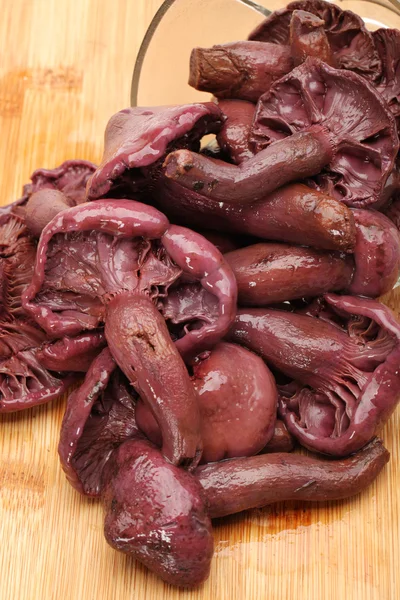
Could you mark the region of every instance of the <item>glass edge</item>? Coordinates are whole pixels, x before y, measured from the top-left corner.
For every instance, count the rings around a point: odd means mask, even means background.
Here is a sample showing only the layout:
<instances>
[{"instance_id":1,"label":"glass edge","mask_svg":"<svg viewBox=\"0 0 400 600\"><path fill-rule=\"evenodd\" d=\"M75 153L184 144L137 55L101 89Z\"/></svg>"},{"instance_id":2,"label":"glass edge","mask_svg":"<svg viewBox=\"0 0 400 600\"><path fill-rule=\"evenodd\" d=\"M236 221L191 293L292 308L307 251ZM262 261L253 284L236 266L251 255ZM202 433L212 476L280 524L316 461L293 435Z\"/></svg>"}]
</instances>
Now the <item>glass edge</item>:
<instances>
[{"instance_id":1,"label":"glass edge","mask_svg":"<svg viewBox=\"0 0 400 600\"><path fill-rule=\"evenodd\" d=\"M163 17L176 0L164 0L163 4L159 8L152 20L146 32L138 52L136 59L132 78L131 91L131 106L137 106L139 82L144 59L148 48L156 30Z\"/></svg>"},{"instance_id":2,"label":"glass edge","mask_svg":"<svg viewBox=\"0 0 400 600\"><path fill-rule=\"evenodd\" d=\"M132 107L137 106L138 98L138 93L140 77L146 53L156 30L162 19L169 9L175 4L176 0L164 0L152 20L146 32L138 52L136 59L132 78L130 102ZM271 14L271 11L251 0L235 0L258 12L265 17Z\"/></svg>"},{"instance_id":3,"label":"glass edge","mask_svg":"<svg viewBox=\"0 0 400 600\"><path fill-rule=\"evenodd\" d=\"M164 0L164 1L153 18L147 30L139 49L136 59L132 78L131 89L130 103L132 107L137 106L140 77L146 53L156 30L162 19L168 10L174 5L177 0ZM374 3L384 7L399 15L400 13L400 0L386 0L390 3L389 5L379 0L365 0L370 3ZM271 15L271 11L251 0L236 0L265 16Z\"/></svg>"}]
</instances>

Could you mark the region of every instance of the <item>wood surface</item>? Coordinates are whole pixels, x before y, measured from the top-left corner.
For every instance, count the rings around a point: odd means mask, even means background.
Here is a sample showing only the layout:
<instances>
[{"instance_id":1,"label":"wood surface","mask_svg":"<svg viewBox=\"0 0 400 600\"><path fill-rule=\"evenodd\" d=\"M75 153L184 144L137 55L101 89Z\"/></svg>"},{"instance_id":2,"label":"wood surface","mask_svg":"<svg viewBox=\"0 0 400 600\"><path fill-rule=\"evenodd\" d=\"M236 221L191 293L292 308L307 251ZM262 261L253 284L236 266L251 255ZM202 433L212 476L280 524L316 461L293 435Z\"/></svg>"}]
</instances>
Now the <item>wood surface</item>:
<instances>
[{"instance_id":1,"label":"wood surface","mask_svg":"<svg viewBox=\"0 0 400 600\"><path fill-rule=\"evenodd\" d=\"M381 433L392 455L391 462L368 492L351 500L312 508L301 504L287 504L250 512L215 524L215 556L209 581L199 591L183 592L165 585L134 561L108 547L103 537L101 504L81 497L68 484L59 466L56 449L65 400L61 399L47 406L0 418L0 600L161 600L166 599L267 600L395 600L400 597L399 548L400 471L399 464L399 410ZM38 167L54 167L67 158L101 159L104 125L113 113L129 104L130 79L136 53L150 19L161 3L157 0L0 0L0 179L1 203L5 204L18 197L31 172ZM392 293L389 299L393 308L400 307L399 295Z\"/></svg>"}]
</instances>

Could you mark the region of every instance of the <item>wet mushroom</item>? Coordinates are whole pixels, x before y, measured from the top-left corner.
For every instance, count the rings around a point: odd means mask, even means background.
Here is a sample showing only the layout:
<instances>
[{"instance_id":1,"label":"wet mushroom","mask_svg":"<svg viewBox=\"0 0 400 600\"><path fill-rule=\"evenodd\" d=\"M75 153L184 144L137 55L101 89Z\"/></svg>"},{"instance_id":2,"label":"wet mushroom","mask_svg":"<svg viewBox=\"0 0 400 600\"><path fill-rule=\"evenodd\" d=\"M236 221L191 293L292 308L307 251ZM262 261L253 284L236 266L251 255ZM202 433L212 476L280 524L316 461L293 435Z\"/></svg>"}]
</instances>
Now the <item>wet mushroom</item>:
<instances>
[{"instance_id":1,"label":"wet mushroom","mask_svg":"<svg viewBox=\"0 0 400 600\"><path fill-rule=\"evenodd\" d=\"M266 306L270 304L306 297L314 297L329 291L338 291L348 289L353 279L354 265L351 256L337 253L330 253L309 248L292 246L287 244L269 243L259 243L229 252L225 255L225 259L231 267L236 279L238 287L238 301L241 306Z\"/></svg>"},{"instance_id":2,"label":"wet mushroom","mask_svg":"<svg viewBox=\"0 0 400 600\"><path fill-rule=\"evenodd\" d=\"M76 490L85 495L99 497L103 489L102 472L113 451L126 440L138 434L135 418L135 402L129 384L118 368L107 347L92 362L81 386L70 394L62 423L58 450L61 464L69 482Z\"/></svg>"},{"instance_id":3,"label":"wet mushroom","mask_svg":"<svg viewBox=\"0 0 400 600\"><path fill-rule=\"evenodd\" d=\"M321 0L301 0L290 3L287 7L274 12L255 29L249 36L249 40L273 43L286 46L290 44L290 26L294 11L305 11L315 15L325 22L325 30L333 56L339 68L351 70L371 80L377 79L381 71L381 63L371 33L367 31L363 21L359 16L350 11L342 9L335 4Z\"/></svg>"},{"instance_id":4,"label":"wet mushroom","mask_svg":"<svg viewBox=\"0 0 400 600\"><path fill-rule=\"evenodd\" d=\"M346 456L358 450L370 440L391 415L399 399L400 325L386 306L374 300L330 294L325 296L325 302L316 304L317 309L305 310L306 314L266 309L244 309L239 311L234 325L229 335L229 340L241 344L260 354L266 362L289 378L289 383L280 385L279 413L289 431L303 445L311 450L336 456Z\"/></svg>"},{"instance_id":5,"label":"wet mushroom","mask_svg":"<svg viewBox=\"0 0 400 600\"><path fill-rule=\"evenodd\" d=\"M172 180L160 180L154 192L158 205L171 219L191 227L212 227L219 231L240 234L249 234L262 239L282 241L319 248L347 252L352 252L355 246L356 234L354 218L351 210L328 195L299 183L292 184L279 188L255 204L231 204L227 202L218 202L205 197L194 191L184 188Z\"/></svg>"},{"instance_id":6,"label":"wet mushroom","mask_svg":"<svg viewBox=\"0 0 400 600\"><path fill-rule=\"evenodd\" d=\"M151 408L163 433L163 452L171 462L192 464L200 459L201 451L198 409L195 394L186 369L179 352L187 358L217 343L227 331L234 318L236 305L236 284L230 269L217 249L200 235L181 227L171 226L165 216L154 208L129 200L111 200L107 199L74 207L59 213L45 228L40 239L34 276L24 298L24 308L51 337L75 336L105 323L105 336L113 356L127 377ZM216 305L216 312L211 322L190 313L187 321L196 323L196 327L184 326L180 337L173 343L165 321L159 311L168 296L168 289L183 276L198 284Z\"/></svg>"},{"instance_id":7,"label":"wet mushroom","mask_svg":"<svg viewBox=\"0 0 400 600\"><path fill-rule=\"evenodd\" d=\"M218 132L224 120L224 116L216 104L209 102L169 107L127 108L112 116L106 127L103 158L100 165L90 179L87 186L87 199L92 200L104 197L137 197L144 186L148 186L158 163L163 160L166 154L173 148L190 148L196 150L200 150L200 140L204 135ZM147 197L148 188L145 192Z\"/></svg>"},{"instance_id":8,"label":"wet mushroom","mask_svg":"<svg viewBox=\"0 0 400 600\"><path fill-rule=\"evenodd\" d=\"M212 462L239 456L250 456L262 450L272 438L275 430L277 393L275 381L269 370L259 357L236 344L220 343L205 358L194 363L192 380L198 399L201 417L201 433L203 445L202 462ZM161 447L162 438L154 418L144 403L139 399L137 406L136 417L138 426L153 443Z\"/></svg>"},{"instance_id":9,"label":"wet mushroom","mask_svg":"<svg viewBox=\"0 0 400 600\"><path fill-rule=\"evenodd\" d=\"M183 187L215 201L230 204L251 204L261 200L278 188L292 181L318 174L324 166L333 161L336 152L335 139L324 127L317 125L305 131L299 131L289 138L280 140L267 146L252 157L237 166L184 149L171 152L164 161L164 173L166 177L178 183Z\"/></svg>"},{"instance_id":10,"label":"wet mushroom","mask_svg":"<svg viewBox=\"0 0 400 600\"><path fill-rule=\"evenodd\" d=\"M0 215L0 281L1 285L0 348L0 412L10 412L25 409L48 402L63 393L76 378L75 372L83 370L100 350L104 343L101 334L90 333L80 338L67 338L54 343L50 341L45 333L35 326L22 306L22 295L30 283L33 276L36 253L36 244L30 235L23 217L10 212Z\"/></svg>"},{"instance_id":11,"label":"wet mushroom","mask_svg":"<svg viewBox=\"0 0 400 600\"><path fill-rule=\"evenodd\" d=\"M190 61L189 85L200 91L208 91L218 98L238 99L256 102L263 93L270 88L272 82L278 79L290 71L293 65L290 48L273 44L250 41L241 41L205 48L197 47L192 50Z\"/></svg>"},{"instance_id":12,"label":"wet mushroom","mask_svg":"<svg viewBox=\"0 0 400 600\"><path fill-rule=\"evenodd\" d=\"M36 255L36 244L30 235L27 229L24 218L10 212L0 215L0 252L1 274L2 300L0 309L2 318L11 319L21 319L26 320L27 316L22 307L21 295L31 280L34 268L34 264Z\"/></svg>"},{"instance_id":13,"label":"wet mushroom","mask_svg":"<svg viewBox=\"0 0 400 600\"><path fill-rule=\"evenodd\" d=\"M103 331L92 331L72 337L67 336L61 339L45 343L39 350L37 354L37 358L41 366L47 369L60 372L66 371L70 371L78 373L82 372L86 373L97 355L99 354L106 344L105 336Z\"/></svg>"},{"instance_id":14,"label":"wet mushroom","mask_svg":"<svg viewBox=\"0 0 400 600\"><path fill-rule=\"evenodd\" d=\"M377 297L390 291L397 281L400 275L400 235L396 227L388 217L374 210L353 209L357 231L354 258L356 267L351 285L346 290L351 294L372 297Z\"/></svg>"},{"instance_id":15,"label":"wet mushroom","mask_svg":"<svg viewBox=\"0 0 400 600\"><path fill-rule=\"evenodd\" d=\"M228 155L234 164L238 164L252 157L254 153L249 146L249 137L255 112L255 106L253 103L241 100L220 100L218 105L227 118L217 136L217 140L222 152Z\"/></svg>"},{"instance_id":16,"label":"wet mushroom","mask_svg":"<svg viewBox=\"0 0 400 600\"><path fill-rule=\"evenodd\" d=\"M43 345L48 339L42 331L21 319L10 321L1 321L0 326L0 413L14 412L34 407L48 402L58 397L75 381L77 376L73 373L69 372L61 374L46 368L39 359L39 353Z\"/></svg>"},{"instance_id":17,"label":"wet mushroom","mask_svg":"<svg viewBox=\"0 0 400 600\"><path fill-rule=\"evenodd\" d=\"M208 579L214 546L210 520L204 498L204 491L196 478L186 471L168 463L157 449L145 439L133 439L125 442L115 450L103 472L105 517L104 532L107 541L114 549L128 554L143 564L169 584L181 587L196 587Z\"/></svg>"},{"instance_id":18,"label":"wet mushroom","mask_svg":"<svg viewBox=\"0 0 400 600\"><path fill-rule=\"evenodd\" d=\"M49 188L43 188L31 195L26 205L25 221L28 229L32 236L39 238L44 227L60 212L69 208L75 204L62 192L58 190Z\"/></svg>"},{"instance_id":19,"label":"wet mushroom","mask_svg":"<svg viewBox=\"0 0 400 600\"><path fill-rule=\"evenodd\" d=\"M314 14L303 10L294 10L291 17L290 24L290 45L294 66L302 64L308 57L313 56L334 67L338 66L337 65L325 31L325 21Z\"/></svg>"},{"instance_id":20,"label":"wet mushroom","mask_svg":"<svg viewBox=\"0 0 400 600\"><path fill-rule=\"evenodd\" d=\"M390 454L379 439L375 438L366 446L351 457L340 460L331 460L301 455L282 453L255 456L250 458L238 458L200 466L195 472L205 492L211 518L218 518L255 508L260 508L276 502L292 500L319 502L344 499L356 495L371 485L389 460Z\"/></svg>"},{"instance_id":21,"label":"wet mushroom","mask_svg":"<svg viewBox=\"0 0 400 600\"><path fill-rule=\"evenodd\" d=\"M377 297L390 291L400 276L400 235L394 224L385 216L375 210L353 209L353 214L356 226L356 243L353 255L348 255L276 243L259 243L225 253L225 258L232 269L238 285L238 302L243 306L263 306L305 297L312 298L331 291L345 291L352 294L370 297Z\"/></svg>"},{"instance_id":22,"label":"wet mushroom","mask_svg":"<svg viewBox=\"0 0 400 600\"><path fill-rule=\"evenodd\" d=\"M387 102L391 111L398 120L400 117L400 31L396 29L383 28L373 32L373 38L382 62L382 73L377 83L377 88Z\"/></svg>"},{"instance_id":23,"label":"wet mushroom","mask_svg":"<svg viewBox=\"0 0 400 600\"><path fill-rule=\"evenodd\" d=\"M291 139L300 132L306 132L317 123L329 131L336 145L333 157L315 180L320 189L348 205L361 208L379 203L386 181L394 166L399 144L394 118L382 96L364 79L352 72L335 69L315 59L308 60L274 85L269 92L260 98L250 138L257 150L264 152L266 147L273 147L279 141Z\"/></svg>"},{"instance_id":24,"label":"wet mushroom","mask_svg":"<svg viewBox=\"0 0 400 600\"><path fill-rule=\"evenodd\" d=\"M24 188L23 202L25 202L30 198L32 194L44 189L58 191L63 193L67 197L69 205L74 206L82 203L86 201L86 185L88 180L96 169L96 165L89 161L83 160L67 160L57 167L53 169L37 169L31 176L31 184L27 184Z\"/></svg>"}]
</instances>

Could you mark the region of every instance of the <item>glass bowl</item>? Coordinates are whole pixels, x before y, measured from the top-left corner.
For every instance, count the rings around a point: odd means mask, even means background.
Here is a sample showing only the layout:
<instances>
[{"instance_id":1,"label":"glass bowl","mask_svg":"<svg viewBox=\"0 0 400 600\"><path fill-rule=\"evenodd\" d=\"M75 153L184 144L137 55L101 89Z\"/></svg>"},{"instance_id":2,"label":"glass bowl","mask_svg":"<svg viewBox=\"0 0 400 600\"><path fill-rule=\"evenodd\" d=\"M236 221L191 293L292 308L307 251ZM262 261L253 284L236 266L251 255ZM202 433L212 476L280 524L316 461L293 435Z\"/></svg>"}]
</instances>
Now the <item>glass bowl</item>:
<instances>
[{"instance_id":1,"label":"glass bowl","mask_svg":"<svg viewBox=\"0 0 400 600\"><path fill-rule=\"evenodd\" d=\"M133 76L131 94L131 106L138 106L166 105L209 100L209 93L196 91L188 85L189 59L192 48L196 46L206 47L247 38L248 34L272 11L284 7L288 2L282 0L165 0L155 16L145 36L138 54ZM382 27L395 27L400 29L400 0L344 0L336 3L344 9L352 10L363 18L368 28L372 30Z\"/></svg>"}]
</instances>

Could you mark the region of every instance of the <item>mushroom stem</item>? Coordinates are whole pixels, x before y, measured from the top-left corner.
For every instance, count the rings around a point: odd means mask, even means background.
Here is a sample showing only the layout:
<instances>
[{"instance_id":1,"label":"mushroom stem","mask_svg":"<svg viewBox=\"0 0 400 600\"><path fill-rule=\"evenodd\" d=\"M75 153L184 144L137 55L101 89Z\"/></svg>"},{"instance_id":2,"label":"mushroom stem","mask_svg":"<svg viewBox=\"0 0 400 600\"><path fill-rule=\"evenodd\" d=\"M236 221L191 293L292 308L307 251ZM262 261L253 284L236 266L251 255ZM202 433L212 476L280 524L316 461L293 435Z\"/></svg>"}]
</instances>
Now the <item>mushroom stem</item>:
<instances>
[{"instance_id":1,"label":"mushroom stem","mask_svg":"<svg viewBox=\"0 0 400 600\"><path fill-rule=\"evenodd\" d=\"M356 232L354 218L350 209L329 196L302 184L294 183L276 190L255 204L248 205L242 204L219 203L181 186L176 182L163 180L157 191L157 199L161 209L173 219L178 219L191 227L213 227L219 231L254 235L263 239L284 241L331 250L350 252L355 248Z\"/></svg>"},{"instance_id":2,"label":"mushroom stem","mask_svg":"<svg viewBox=\"0 0 400 600\"><path fill-rule=\"evenodd\" d=\"M315 249L275 243L260 243L226 253L225 259L233 270L238 286L238 301L243 306L263 306L304 297L314 297L330 291L347 289L352 282L354 266L352 258L342 254L330 253Z\"/></svg>"},{"instance_id":3,"label":"mushroom stem","mask_svg":"<svg viewBox=\"0 0 400 600\"><path fill-rule=\"evenodd\" d=\"M256 107L253 103L241 100L220 100L218 104L219 107L227 118L216 138L221 150L229 156L234 164L239 164L245 160L247 160L254 156L254 152L249 148L249 138L250 134Z\"/></svg>"},{"instance_id":4,"label":"mushroom stem","mask_svg":"<svg viewBox=\"0 0 400 600\"><path fill-rule=\"evenodd\" d=\"M160 427L163 441L163 454L173 465L197 466L201 456L202 446L200 431L200 416L195 392L184 363L171 338L164 320L149 298L130 293L122 293L117 295L108 302L105 334L110 350L117 363L145 402L149 405Z\"/></svg>"},{"instance_id":5,"label":"mushroom stem","mask_svg":"<svg viewBox=\"0 0 400 600\"><path fill-rule=\"evenodd\" d=\"M323 127L315 126L306 131L275 142L250 159L239 165L233 165L186 150L178 150L168 155L164 164L166 177L177 181L184 187L214 200L231 204L247 204L256 202L283 185L292 181L318 174L333 158L335 152L330 134Z\"/></svg>"},{"instance_id":6,"label":"mushroom stem","mask_svg":"<svg viewBox=\"0 0 400 600\"><path fill-rule=\"evenodd\" d=\"M290 40L291 52L295 66L297 66L305 61L309 56L313 56L334 67L336 64L325 30L325 21L313 13L302 10L294 10L292 16L290 23Z\"/></svg>"},{"instance_id":7,"label":"mushroom stem","mask_svg":"<svg viewBox=\"0 0 400 600\"><path fill-rule=\"evenodd\" d=\"M290 71L293 67L290 48L285 46L260 42L246 41L241 41L222 45L216 45L210 48L194 48L191 54L189 84L196 89L213 93L218 98L237 98L256 102L260 96L268 90L272 83Z\"/></svg>"},{"instance_id":8,"label":"mushroom stem","mask_svg":"<svg viewBox=\"0 0 400 600\"><path fill-rule=\"evenodd\" d=\"M330 460L294 454L280 453L228 460L199 467L195 472L206 493L211 518L221 517L254 508L260 508L272 503L290 500L314 501L324 501L339 500L358 494L369 486L376 478L389 460L390 454L379 439L376 438L356 454L343 460Z\"/></svg>"}]
</instances>

